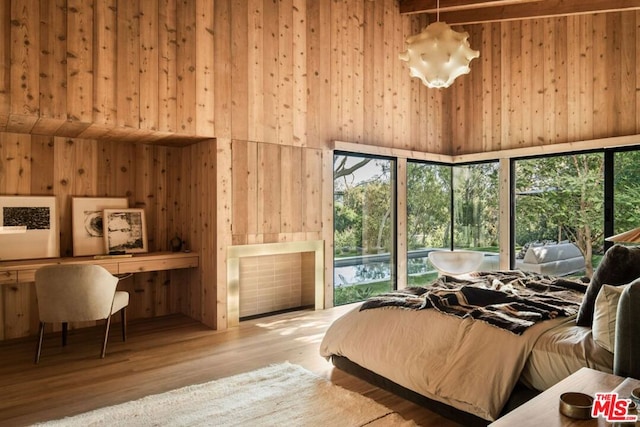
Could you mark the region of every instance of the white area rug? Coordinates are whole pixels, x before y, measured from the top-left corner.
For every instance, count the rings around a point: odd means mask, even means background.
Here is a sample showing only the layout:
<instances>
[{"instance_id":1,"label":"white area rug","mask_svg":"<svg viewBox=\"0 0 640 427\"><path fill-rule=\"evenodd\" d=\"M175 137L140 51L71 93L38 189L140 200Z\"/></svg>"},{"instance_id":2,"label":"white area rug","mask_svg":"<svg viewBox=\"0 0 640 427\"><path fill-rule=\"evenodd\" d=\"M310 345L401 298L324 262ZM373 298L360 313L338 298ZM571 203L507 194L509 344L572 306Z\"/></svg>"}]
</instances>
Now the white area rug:
<instances>
[{"instance_id":1,"label":"white area rug","mask_svg":"<svg viewBox=\"0 0 640 427\"><path fill-rule=\"evenodd\" d=\"M366 397L334 385L299 366L285 363L202 384L190 386L70 417L41 424L46 426L223 426L414 426L413 421L407 421L391 410Z\"/></svg>"}]
</instances>

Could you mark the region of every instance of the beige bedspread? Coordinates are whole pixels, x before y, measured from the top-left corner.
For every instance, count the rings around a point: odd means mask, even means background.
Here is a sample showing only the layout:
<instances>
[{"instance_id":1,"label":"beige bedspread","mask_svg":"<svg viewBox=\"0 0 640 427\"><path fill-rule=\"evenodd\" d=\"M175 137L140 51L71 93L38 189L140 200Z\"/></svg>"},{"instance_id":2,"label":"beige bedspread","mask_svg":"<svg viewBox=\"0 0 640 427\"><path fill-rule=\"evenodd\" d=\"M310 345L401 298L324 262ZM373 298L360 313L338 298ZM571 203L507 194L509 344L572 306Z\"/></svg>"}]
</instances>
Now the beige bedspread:
<instances>
[{"instance_id":1,"label":"beige bedspread","mask_svg":"<svg viewBox=\"0 0 640 427\"><path fill-rule=\"evenodd\" d=\"M499 415L522 371L528 356L539 335L568 319L558 318L538 323L526 330L521 336L473 319L464 319L432 310L415 311L398 308L385 308L359 311L359 306L334 322L327 331L320 347L320 354L328 358L332 355L339 355L420 394L488 420L495 420Z\"/></svg>"}]
</instances>

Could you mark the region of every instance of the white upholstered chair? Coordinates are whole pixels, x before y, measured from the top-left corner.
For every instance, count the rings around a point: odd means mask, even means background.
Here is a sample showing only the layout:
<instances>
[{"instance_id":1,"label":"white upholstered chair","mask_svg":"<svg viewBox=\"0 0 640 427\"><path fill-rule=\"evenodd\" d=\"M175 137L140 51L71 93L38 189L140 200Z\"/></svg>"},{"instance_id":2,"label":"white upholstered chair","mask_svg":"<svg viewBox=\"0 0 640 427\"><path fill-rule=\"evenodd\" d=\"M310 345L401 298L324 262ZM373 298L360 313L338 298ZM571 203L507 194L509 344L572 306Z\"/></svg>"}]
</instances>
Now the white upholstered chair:
<instances>
[{"instance_id":1,"label":"white upholstered chair","mask_svg":"<svg viewBox=\"0 0 640 427\"><path fill-rule=\"evenodd\" d=\"M112 315L121 311L123 341L126 341L126 308L129 302L129 293L115 290L119 279L100 266L94 265L70 264L45 266L37 270L35 276L35 283L40 321L39 336L35 359L35 363L39 362L43 342L45 323L62 323L62 345L66 346L68 326L68 322L78 322L100 320L106 319L105 331L101 354L101 358L105 357L107 342Z\"/></svg>"}]
</instances>

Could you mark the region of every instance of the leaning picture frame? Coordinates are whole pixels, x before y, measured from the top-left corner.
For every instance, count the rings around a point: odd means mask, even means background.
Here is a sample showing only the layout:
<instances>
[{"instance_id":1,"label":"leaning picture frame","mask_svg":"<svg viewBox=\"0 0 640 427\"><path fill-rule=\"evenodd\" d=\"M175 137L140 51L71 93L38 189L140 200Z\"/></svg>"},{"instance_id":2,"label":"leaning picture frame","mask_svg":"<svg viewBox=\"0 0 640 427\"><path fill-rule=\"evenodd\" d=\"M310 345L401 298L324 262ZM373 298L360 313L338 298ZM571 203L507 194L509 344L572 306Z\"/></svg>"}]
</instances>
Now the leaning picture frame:
<instances>
[{"instance_id":1,"label":"leaning picture frame","mask_svg":"<svg viewBox=\"0 0 640 427\"><path fill-rule=\"evenodd\" d=\"M60 256L58 220L57 213L57 202L55 196L0 196L0 260L36 259L41 258L54 258Z\"/></svg>"},{"instance_id":2,"label":"leaning picture frame","mask_svg":"<svg viewBox=\"0 0 640 427\"><path fill-rule=\"evenodd\" d=\"M128 208L128 199L124 198L76 197L72 197L72 221L73 255L77 256L100 255L106 253L104 241L103 222L103 213L104 209L124 209Z\"/></svg>"},{"instance_id":3,"label":"leaning picture frame","mask_svg":"<svg viewBox=\"0 0 640 427\"><path fill-rule=\"evenodd\" d=\"M145 213L143 209L135 208L127 209L104 209L103 214L105 251L109 254L120 253L143 253L148 252Z\"/></svg>"}]
</instances>

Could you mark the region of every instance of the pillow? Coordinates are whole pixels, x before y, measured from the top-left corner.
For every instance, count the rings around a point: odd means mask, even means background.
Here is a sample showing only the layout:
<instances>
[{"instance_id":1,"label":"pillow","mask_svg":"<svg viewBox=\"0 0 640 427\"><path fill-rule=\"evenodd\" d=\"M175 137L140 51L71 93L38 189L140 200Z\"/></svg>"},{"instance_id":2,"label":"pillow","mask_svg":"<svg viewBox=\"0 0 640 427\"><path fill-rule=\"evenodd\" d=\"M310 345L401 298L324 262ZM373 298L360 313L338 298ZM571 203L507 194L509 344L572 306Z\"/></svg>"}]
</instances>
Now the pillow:
<instances>
[{"instance_id":1,"label":"pillow","mask_svg":"<svg viewBox=\"0 0 640 427\"><path fill-rule=\"evenodd\" d=\"M613 245L605 254L601 262L597 268L591 280L578 313L576 321L577 325L582 326L592 326L595 300L603 284L615 286L627 284L640 276L640 247L628 247L620 245Z\"/></svg>"},{"instance_id":2,"label":"pillow","mask_svg":"<svg viewBox=\"0 0 640 427\"><path fill-rule=\"evenodd\" d=\"M612 353L614 352L615 344L615 330L617 315L617 310L618 302L623 291L629 285L617 286L603 285L600 290L596 298L595 302L592 331L594 341L602 347Z\"/></svg>"}]
</instances>

